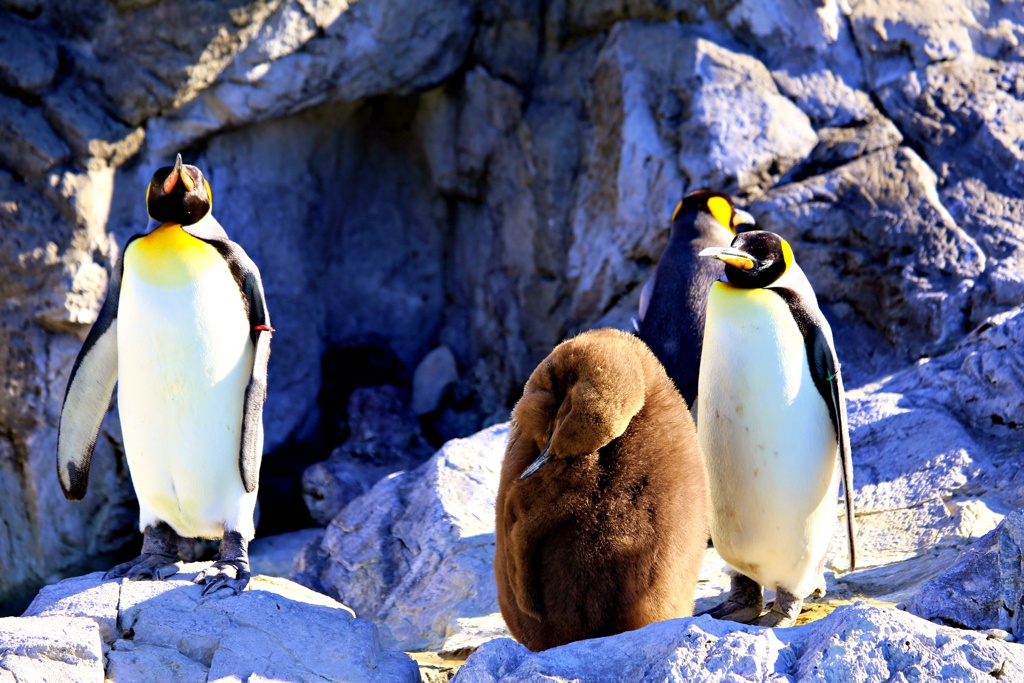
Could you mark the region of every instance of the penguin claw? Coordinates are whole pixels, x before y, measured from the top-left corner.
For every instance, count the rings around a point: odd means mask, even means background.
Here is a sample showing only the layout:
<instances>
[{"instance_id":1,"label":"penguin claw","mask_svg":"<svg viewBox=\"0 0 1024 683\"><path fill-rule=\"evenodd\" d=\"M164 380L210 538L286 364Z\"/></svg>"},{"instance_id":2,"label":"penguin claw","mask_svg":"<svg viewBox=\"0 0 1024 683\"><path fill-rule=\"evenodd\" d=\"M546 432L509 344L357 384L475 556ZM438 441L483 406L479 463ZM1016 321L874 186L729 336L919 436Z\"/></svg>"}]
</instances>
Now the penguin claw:
<instances>
[{"instance_id":1,"label":"penguin claw","mask_svg":"<svg viewBox=\"0 0 1024 683\"><path fill-rule=\"evenodd\" d=\"M218 561L201 572L193 579L194 583L204 585L201 596L210 596L222 589L228 589L238 596L246 587L252 575L248 570L247 563L236 561Z\"/></svg>"},{"instance_id":2,"label":"penguin claw","mask_svg":"<svg viewBox=\"0 0 1024 683\"><path fill-rule=\"evenodd\" d=\"M182 565L177 557L162 554L144 553L133 560L116 566L104 574L104 579L119 579L124 578L131 581L138 580L163 580L178 573Z\"/></svg>"},{"instance_id":3,"label":"penguin claw","mask_svg":"<svg viewBox=\"0 0 1024 683\"><path fill-rule=\"evenodd\" d=\"M774 628L781 628L790 627L796 625L797 616L788 614L772 609L756 620L752 622L753 625L758 626Z\"/></svg>"},{"instance_id":4,"label":"penguin claw","mask_svg":"<svg viewBox=\"0 0 1024 683\"><path fill-rule=\"evenodd\" d=\"M769 605L769 611L755 621L752 625L775 628L782 628L795 626L803 604L803 599L781 588L777 592L776 600Z\"/></svg>"},{"instance_id":5,"label":"penguin claw","mask_svg":"<svg viewBox=\"0 0 1024 683\"><path fill-rule=\"evenodd\" d=\"M743 604L732 600L726 600L726 601L711 609L704 612L696 616L708 615L716 619L748 624L759 618L761 614L761 607L747 604Z\"/></svg>"}]
</instances>

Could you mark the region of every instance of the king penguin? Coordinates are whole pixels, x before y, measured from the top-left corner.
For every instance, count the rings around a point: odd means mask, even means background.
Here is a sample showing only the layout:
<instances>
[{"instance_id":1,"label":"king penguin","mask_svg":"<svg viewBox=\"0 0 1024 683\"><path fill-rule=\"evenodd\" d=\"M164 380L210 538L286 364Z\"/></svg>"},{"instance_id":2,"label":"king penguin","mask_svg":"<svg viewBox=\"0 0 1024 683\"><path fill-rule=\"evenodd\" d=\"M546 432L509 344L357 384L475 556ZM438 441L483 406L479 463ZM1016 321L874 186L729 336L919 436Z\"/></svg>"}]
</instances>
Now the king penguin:
<instances>
[{"instance_id":1,"label":"king penguin","mask_svg":"<svg viewBox=\"0 0 1024 683\"><path fill-rule=\"evenodd\" d=\"M259 271L240 246L232 242L212 214L212 192L200 169L183 163L179 154L174 165L157 169L147 189L147 208L151 220L146 233L130 237L112 274L104 304L72 368L62 408L58 434L57 472L65 497L78 501L85 495L94 444L116 382L119 386L118 406L126 455L140 510L140 528L145 536L140 557L111 569L104 578L163 579L179 571L178 537L222 539L217 561L194 579L207 595L224 587L239 594L249 581L248 543L254 536L254 514L263 444L262 417L272 330Z\"/></svg>"},{"instance_id":2,"label":"king penguin","mask_svg":"<svg viewBox=\"0 0 1024 683\"><path fill-rule=\"evenodd\" d=\"M638 333L663 365L687 404L692 410L697 393L707 296L710 285L722 275L722 264L712 260L699 258L698 254L703 248L728 245L739 229L755 225L753 217L748 213L735 207L730 197L724 194L703 189L688 193L677 206L672 217L669 242L651 278L641 290Z\"/></svg>"},{"instance_id":3,"label":"king penguin","mask_svg":"<svg viewBox=\"0 0 1024 683\"><path fill-rule=\"evenodd\" d=\"M531 375L515 408L496 499L496 541L494 567L500 610L513 636L532 650L542 650L582 639L611 635L661 620L692 615L695 588L708 534L708 480L691 415L658 361L640 339L617 330L588 331L557 346Z\"/></svg>"},{"instance_id":4,"label":"king penguin","mask_svg":"<svg viewBox=\"0 0 1024 683\"><path fill-rule=\"evenodd\" d=\"M698 433L709 471L712 507L711 534L715 549L731 568L732 586L726 602L707 612L715 617L767 626L794 625L804 598L816 590L824 590L823 565L836 526L839 477L843 477L850 566L856 567L852 469L844 390L830 327L820 311L812 287L795 260L789 243L772 232L754 231L739 234L729 247L704 249L699 256L724 262L724 278L711 286L708 300L698 398ZM771 611L762 616L762 586L777 591Z\"/></svg>"}]
</instances>

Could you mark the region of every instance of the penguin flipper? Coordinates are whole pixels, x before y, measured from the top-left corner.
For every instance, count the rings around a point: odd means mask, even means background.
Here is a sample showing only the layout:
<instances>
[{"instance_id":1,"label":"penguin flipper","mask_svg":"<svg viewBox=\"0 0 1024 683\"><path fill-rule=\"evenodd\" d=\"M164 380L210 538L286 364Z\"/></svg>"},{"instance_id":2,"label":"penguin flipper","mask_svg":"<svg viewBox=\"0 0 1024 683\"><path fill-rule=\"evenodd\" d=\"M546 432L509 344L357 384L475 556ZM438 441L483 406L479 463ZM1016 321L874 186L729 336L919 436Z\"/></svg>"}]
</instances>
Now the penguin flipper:
<instances>
[{"instance_id":1,"label":"penguin flipper","mask_svg":"<svg viewBox=\"0 0 1024 683\"><path fill-rule=\"evenodd\" d=\"M835 355L834 348L824 339L826 354L823 349L822 354L828 363L829 373L826 377L830 384L832 400L829 406L830 412L836 412L838 444L844 491L844 498L848 537L850 570L856 569L856 552L855 541L856 525L854 505L853 470L846 404L839 364Z\"/></svg>"},{"instance_id":2,"label":"penguin flipper","mask_svg":"<svg viewBox=\"0 0 1024 683\"><path fill-rule=\"evenodd\" d=\"M246 493L251 493L258 485L264 438L262 420L262 412L267 392L267 371L270 353L271 330L269 328L269 320L262 298L261 285L259 301L263 312L262 319L267 322L253 323L254 326L267 326L267 330L255 330L255 351L252 375L246 388L244 401L242 430L240 443L239 462L240 473ZM254 316L250 315L250 321L254 321ZM256 307L251 304L251 310Z\"/></svg>"},{"instance_id":3,"label":"penguin flipper","mask_svg":"<svg viewBox=\"0 0 1024 683\"><path fill-rule=\"evenodd\" d=\"M247 304L250 326L250 337L255 349L252 373L245 391L239 455L239 470L246 493L250 493L257 488L263 451L264 434L262 420L262 413L267 391L267 374L272 330L260 274L255 265L238 245L229 241L216 244L229 264Z\"/></svg>"},{"instance_id":4,"label":"penguin flipper","mask_svg":"<svg viewBox=\"0 0 1024 683\"><path fill-rule=\"evenodd\" d=\"M638 307L638 315L636 320L641 324L644 320L647 313L656 283L657 273L657 269L655 269L649 278L645 283L641 290Z\"/></svg>"},{"instance_id":5,"label":"penguin flipper","mask_svg":"<svg viewBox=\"0 0 1024 683\"><path fill-rule=\"evenodd\" d=\"M97 319L87 336L71 370L59 421L56 465L59 481L64 495L70 500L82 500L87 490L89 467L101 424L109 405L118 374L117 331L117 319L121 282L123 274L123 252L112 273L106 297ZM126 244L125 251L134 239L136 235Z\"/></svg>"}]
</instances>

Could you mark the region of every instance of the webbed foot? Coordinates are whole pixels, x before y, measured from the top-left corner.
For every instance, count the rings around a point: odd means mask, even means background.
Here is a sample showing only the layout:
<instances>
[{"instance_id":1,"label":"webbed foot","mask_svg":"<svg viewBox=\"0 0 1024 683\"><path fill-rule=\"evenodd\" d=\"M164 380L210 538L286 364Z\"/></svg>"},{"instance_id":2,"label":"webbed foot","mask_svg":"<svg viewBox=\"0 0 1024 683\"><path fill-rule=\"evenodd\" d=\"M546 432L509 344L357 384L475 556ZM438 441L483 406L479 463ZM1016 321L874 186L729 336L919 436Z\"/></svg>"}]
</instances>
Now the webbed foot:
<instances>
[{"instance_id":1,"label":"webbed foot","mask_svg":"<svg viewBox=\"0 0 1024 683\"><path fill-rule=\"evenodd\" d=\"M734 574L731 580L731 589L725 601L713 608L702 613L717 619L726 620L741 623L749 623L760 617L762 610L762 591L761 586L751 579L740 574Z\"/></svg>"},{"instance_id":2,"label":"webbed foot","mask_svg":"<svg viewBox=\"0 0 1024 683\"><path fill-rule=\"evenodd\" d=\"M145 527L142 551L139 557L116 566L104 574L104 579L115 579L126 578L130 580L163 580L177 573L182 566L177 553L177 534L163 521L156 525Z\"/></svg>"},{"instance_id":3,"label":"webbed foot","mask_svg":"<svg viewBox=\"0 0 1024 683\"><path fill-rule=\"evenodd\" d=\"M757 626L774 627L790 627L795 625L801 610L803 599L783 589L778 588L776 598L769 611L752 623Z\"/></svg>"},{"instance_id":4,"label":"webbed foot","mask_svg":"<svg viewBox=\"0 0 1024 683\"><path fill-rule=\"evenodd\" d=\"M236 595L240 594L246 587L251 577L247 548L248 542L236 531L227 531L222 539L220 551L214 563L208 568L202 571L192 580L196 583L203 585L202 596L209 596L224 588L231 590Z\"/></svg>"}]
</instances>

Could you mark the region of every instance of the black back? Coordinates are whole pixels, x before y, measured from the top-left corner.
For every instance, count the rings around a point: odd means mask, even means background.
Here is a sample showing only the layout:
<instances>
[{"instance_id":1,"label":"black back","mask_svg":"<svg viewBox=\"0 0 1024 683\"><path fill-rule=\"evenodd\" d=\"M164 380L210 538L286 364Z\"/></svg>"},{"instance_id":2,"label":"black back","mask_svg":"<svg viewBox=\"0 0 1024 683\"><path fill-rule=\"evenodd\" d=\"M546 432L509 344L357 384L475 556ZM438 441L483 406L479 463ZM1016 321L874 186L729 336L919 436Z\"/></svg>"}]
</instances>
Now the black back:
<instances>
[{"instance_id":1,"label":"black back","mask_svg":"<svg viewBox=\"0 0 1024 683\"><path fill-rule=\"evenodd\" d=\"M692 408L697 392L707 302L710 286L724 274L724 264L718 260L698 257L699 252L708 247L727 246L734 235L714 218L707 208L707 199L718 194L700 190L687 196L673 221L669 242L656 268L656 278L646 313L637 333L661 362L688 406Z\"/></svg>"}]
</instances>

